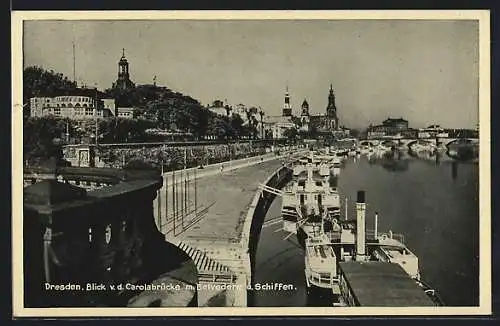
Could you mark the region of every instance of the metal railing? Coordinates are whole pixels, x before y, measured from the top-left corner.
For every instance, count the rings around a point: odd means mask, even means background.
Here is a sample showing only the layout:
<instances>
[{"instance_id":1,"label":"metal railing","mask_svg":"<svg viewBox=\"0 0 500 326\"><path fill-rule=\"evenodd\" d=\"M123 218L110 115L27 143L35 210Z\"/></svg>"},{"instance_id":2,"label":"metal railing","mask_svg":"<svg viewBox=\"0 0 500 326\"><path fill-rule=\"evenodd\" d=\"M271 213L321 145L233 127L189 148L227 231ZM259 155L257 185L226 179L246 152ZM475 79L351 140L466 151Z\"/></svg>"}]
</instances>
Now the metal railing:
<instances>
[{"instance_id":1,"label":"metal railing","mask_svg":"<svg viewBox=\"0 0 500 326\"><path fill-rule=\"evenodd\" d=\"M316 285L333 287L333 284L337 283L340 280L332 273L322 273L313 271L310 269L308 269L308 273L309 281Z\"/></svg>"},{"instance_id":2,"label":"metal railing","mask_svg":"<svg viewBox=\"0 0 500 326\"><path fill-rule=\"evenodd\" d=\"M236 282L236 275L232 273L215 272L202 270L198 272L198 281L200 282L213 283L223 283L228 284L228 283L232 284Z\"/></svg>"}]
</instances>

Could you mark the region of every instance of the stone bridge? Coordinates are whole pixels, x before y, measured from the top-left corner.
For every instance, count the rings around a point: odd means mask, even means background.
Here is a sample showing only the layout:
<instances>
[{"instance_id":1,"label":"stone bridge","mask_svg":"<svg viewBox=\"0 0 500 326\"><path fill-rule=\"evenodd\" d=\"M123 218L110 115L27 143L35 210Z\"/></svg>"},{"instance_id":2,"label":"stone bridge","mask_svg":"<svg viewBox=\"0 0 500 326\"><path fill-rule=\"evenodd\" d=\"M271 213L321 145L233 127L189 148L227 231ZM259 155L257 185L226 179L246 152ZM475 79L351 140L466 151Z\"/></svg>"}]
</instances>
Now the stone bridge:
<instances>
[{"instance_id":1,"label":"stone bridge","mask_svg":"<svg viewBox=\"0 0 500 326\"><path fill-rule=\"evenodd\" d=\"M55 307L137 307L160 306L175 307L197 306L197 271L193 260L183 251L173 244L169 243L156 227L153 215L153 201L162 183L160 174L147 171L130 171L57 166L57 162L52 160L41 166L25 170L24 205L22 222L24 259L23 268L24 308ZM151 291L145 288L154 284L158 289Z\"/></svg>"},{"instance_id":2,"label":"stone bridge","mask_svg":"<svg viewBox=\"0 0 500 326\"><path fill-rule=\"evenodd\" d=\"M433 137L435 138L418 138L420 139L410 138L395 139L389 138L372 138L361 142L370 142L393 141L397 142L403 146L408 146L420 140L447 147L448 146L457 142L463 138L439 138ZM465 138L469 141L474 144L478 144L480 139L474 138Z\"/></svg>"}]
</instances>

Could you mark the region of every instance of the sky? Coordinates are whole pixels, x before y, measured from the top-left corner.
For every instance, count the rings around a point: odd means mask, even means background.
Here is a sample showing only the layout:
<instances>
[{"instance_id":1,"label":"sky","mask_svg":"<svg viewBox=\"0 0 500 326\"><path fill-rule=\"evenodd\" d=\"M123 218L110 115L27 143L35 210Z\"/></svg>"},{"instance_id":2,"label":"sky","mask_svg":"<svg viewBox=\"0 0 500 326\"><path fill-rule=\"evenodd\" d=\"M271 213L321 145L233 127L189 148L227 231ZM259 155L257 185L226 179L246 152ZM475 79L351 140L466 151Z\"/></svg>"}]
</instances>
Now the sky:
<instances>
[{"instance_id":1,"label":"sky","mask_svg":"<svg viewBox=\"0 0 500 326\"><path fill-rule=\"evenodd\" d=\"M286 86L288 85L294 114L299 114L302 101L307 99L312 114L326 113L329 87L333 85L340 123L350 128L362 128L371 124L379 124L388 117L408 119L410 127L418 128L437 123L446 128L475 128L479 113L479 67L478 62L479 26L477 21L375 20L217 20L61 21L25 21L24 26L24 67L35 65L59 72L73 79L72 41L75 41L76 80L90 87L95 85L100 89L110 88L117 75L119 61L123 47L128 60L131 79L137 84L151 84L155 75L157 83L195 98L205 105L217 99L225 100L234 105L239 103L260 107L270 116L280 115Z\"/></svg>"}]
</instances>

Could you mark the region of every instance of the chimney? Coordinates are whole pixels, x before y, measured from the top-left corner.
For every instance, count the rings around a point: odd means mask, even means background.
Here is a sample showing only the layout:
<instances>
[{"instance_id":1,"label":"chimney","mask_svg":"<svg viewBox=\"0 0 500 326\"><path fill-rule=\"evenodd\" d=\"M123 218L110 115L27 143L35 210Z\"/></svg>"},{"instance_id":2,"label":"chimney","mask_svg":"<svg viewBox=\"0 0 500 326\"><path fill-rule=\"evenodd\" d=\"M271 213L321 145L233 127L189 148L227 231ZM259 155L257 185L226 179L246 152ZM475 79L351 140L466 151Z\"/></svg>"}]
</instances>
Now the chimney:
<instances>
[{"instance_id":1,"label":"chimney","mask_svg":"<svg viewBox=\"0 0 500 326\"><path fill-rule=\"evenodd\" d=\"M366 209L365 196L365 191L358 191L357 194L356 208L357 216L357 221L356 226L357 224L356 241L356 261L365 261L365 213Z\"/></svg>"},{"instance_id":2,"label":"chimney","mask_svg":"<svg viewBox=\"0 0 500 326\"><path fill-rule=\"evenodd\" d=\"M313 169L312 164L308 163L307 166L307 174L308 182L312 182L313 178Z\"/></svg>"}]
</instances>

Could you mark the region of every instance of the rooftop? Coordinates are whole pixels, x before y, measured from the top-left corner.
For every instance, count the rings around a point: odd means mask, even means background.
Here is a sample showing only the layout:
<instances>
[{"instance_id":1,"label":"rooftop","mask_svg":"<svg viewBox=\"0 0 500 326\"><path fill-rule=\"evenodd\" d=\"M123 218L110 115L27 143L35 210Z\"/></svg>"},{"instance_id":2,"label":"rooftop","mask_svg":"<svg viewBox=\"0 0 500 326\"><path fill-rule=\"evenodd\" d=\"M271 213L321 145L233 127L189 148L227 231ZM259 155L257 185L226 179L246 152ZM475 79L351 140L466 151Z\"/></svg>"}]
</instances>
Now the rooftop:
<instances>
[{"instance_id":1,"label":"rooftop","mask_svg":"<svg viewBox=\"0 0 500 326\"><path fill-rule=\"evenodd\" d=\"M404 307L413 306L417 307L426 306L436 306L433 302L408 274L398 265L390 263L369 261L369 262L354 262L339 262L339 266L356 298L360 306L395 307Z\"/></svg>"},{"instance_id":2,"label":"rooftop","mask_svg":"<svg viewBox=\"0 0 500 326\"><path fill-rule=\"evenodd\" d=\"M403 117L399 118L389 118L391 117L387 118L387 119L383 121L386 122L408 122L408 121L402 118Z\"/></svg>"}]
</instances>

